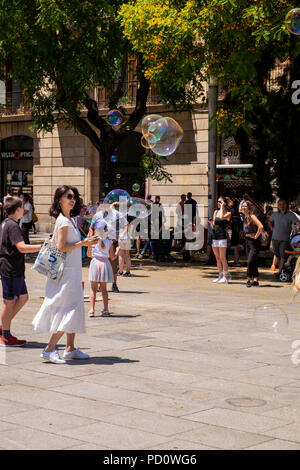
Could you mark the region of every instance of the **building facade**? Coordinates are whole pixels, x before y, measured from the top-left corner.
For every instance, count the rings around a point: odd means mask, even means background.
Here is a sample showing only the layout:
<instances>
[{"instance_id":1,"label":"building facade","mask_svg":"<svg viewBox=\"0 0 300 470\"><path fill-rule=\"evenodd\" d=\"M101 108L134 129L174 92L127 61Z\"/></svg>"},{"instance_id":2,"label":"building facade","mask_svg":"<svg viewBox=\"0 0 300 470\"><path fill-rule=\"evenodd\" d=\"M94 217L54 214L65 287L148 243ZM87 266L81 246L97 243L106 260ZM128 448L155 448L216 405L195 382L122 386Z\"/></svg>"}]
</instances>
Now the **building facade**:
<instances>
[{"instance_id":1,"label":"building facade","mask_svg":"<svg viewBox=\"0 0 300 470\"><path fill-rule=\"evenodd\" d=\"M35 210L38 217L37 227L40 232L51 232L53 221L49 218L48 213L56 187L63 184L71 184L77 187L86 205L90 201L97 202L100 196L100 186L101 178L98 152L86 137L62 125L57 125L52 133L37 134L28 130L32 123L30 113L11 113L0 118L1 172L1 192L0 197L2 201L8 187L15 193L19 191L27 192L33 195ZM173 117L184 129L184 137L177 151L169 157L165 166L173 178L173 183L149 180L145 181L144 194L161 195L161 202L168 205L177 203L181 194L191 191L197 201L207 207L207 169L208 147L208 121L207 110L200 107L192 112L175 113L168 110L162 105L150 105L147 111L152 114L156 113ZM134 151L141 136L139 127L134 131L135 139L124 143L123 147L120 151L120 167L115 169L121 173L117 186L130 190L138 170L139 149ZM101 114L106 115L107 110L103 109ZM136 154L134 160L129 155ZM107 188L108 191L114 188Z\"/></svg>"}]
</instances>

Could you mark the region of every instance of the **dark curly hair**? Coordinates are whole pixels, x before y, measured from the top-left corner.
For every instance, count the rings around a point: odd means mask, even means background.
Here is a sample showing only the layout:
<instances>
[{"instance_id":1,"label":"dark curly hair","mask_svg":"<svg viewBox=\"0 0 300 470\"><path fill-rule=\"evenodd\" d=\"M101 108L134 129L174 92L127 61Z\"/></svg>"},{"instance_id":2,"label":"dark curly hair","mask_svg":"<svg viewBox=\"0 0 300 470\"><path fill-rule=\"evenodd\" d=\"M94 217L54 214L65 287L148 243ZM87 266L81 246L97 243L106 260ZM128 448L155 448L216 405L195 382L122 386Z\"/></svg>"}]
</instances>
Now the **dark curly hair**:
<instances>
[{"instance_id":1,"label":"dark curly hair","mask_svg":"<svg viewBox=\"0 0 300 470\"><path fill-rule=\"evenodd\" d=\"M62 212L62 210L59 202L61 198L67 191L71 190L74 194L76 198L76 201L74 206L70 213L71 217L75 217L79 215L81 210L83 206L82 198L80 196L78 191L76 187L66 185L62 185L56 189L54 196L54 199L49 211L49 215L55 218L56 219Z\"/></svg>"}]
</instances>

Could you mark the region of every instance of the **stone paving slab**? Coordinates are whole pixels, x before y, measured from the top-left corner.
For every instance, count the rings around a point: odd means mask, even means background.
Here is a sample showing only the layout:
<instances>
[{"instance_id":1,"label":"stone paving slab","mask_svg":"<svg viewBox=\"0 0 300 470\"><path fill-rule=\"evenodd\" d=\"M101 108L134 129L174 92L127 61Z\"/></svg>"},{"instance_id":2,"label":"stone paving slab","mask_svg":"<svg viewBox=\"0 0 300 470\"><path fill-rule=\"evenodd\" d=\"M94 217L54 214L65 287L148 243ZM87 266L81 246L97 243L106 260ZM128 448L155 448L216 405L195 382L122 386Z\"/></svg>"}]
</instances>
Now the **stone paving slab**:
<instances>
[{"instance_id":1,"label":"stone paving slab","mask_svg":"<svg viewBox=\"0 0 300 470\"><path fill-rule=\"evenodd\" d=\"M30 296L30 300L14 321L12 330L18 337L27 339L28 345L24 348L5 350L5 364L0 364L0 441L2 449L55 449L90 450L137 449L164 450L245 449L300 449L300 392L299 365L292 363L293 341L300 339L300 298L293 298L290 285L275 282L271 273L266 269L261 269L261 286L257 289L245 287L245 268L231 268L233 279L229 286L211 284L216 274L216 268L181 263L166 265L144 261L132 263L133 278L118 278L120 294L109 293L112 318L86 318L87 333L76 337L76 344L92 356L88 361L70 361L65 365L56 365L42 361L39 355L49 338L48 334L32 331L32 319L41 304L44 291L44 278L30 268L32 262L26 262L26 278ZM256 325L254 309L265 303L279 304L288 315L289 323L278 336L269 330L263 330ZM82 272L85 283L84 295L88 296L88 268L84 267ZM96 304L96 314L103 310L100 297ZM64 336L59 343L59 350L65 349ZM85 302L87 312L89 303Z\"/></svg>"}]
</instances>

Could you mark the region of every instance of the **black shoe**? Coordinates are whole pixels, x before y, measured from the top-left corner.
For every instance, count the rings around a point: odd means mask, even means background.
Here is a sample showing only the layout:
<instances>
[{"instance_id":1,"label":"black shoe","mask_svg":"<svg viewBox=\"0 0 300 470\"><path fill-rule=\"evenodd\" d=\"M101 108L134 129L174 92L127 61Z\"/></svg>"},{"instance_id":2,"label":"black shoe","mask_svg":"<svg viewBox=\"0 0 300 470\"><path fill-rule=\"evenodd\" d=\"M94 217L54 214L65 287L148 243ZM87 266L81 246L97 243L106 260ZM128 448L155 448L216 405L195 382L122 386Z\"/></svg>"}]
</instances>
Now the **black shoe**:
<instances>
[{"instance_id":1,"label":"black shoe","mask_svg":"<svg viewBox=\"0 0 300 470\"><path fill-rule=\"evenodd\" d=\"M123 276L123 272L119 272L119 270L117 274L119 276Z\"/></svg>"},{"instance_id":2,"label":"black shoe","mask_svg":"<svg viewBox=\"0 0 300 470\"><path fill-rule=\"evenodd\" d=\"M111 291L113 292L118 293L119 291L117 284L113 284L112 286L112 290Z\"/></svg>"},{"instance_id":3,"label":"black shoe","mask_svg":"<svg viewBox=\"0 0 300 470\"><path fill-rule=\"evenodd\" d=\"M253 281L252 284L252 286L259 286L259 282L257 281Z\"/></svg>"},{"instance_id":4,"label":"black shoe","mask_svg":"<svg viewBox=\"0 0 300 470\"><path fill-rule=\"evenodd\" d=\"M248 280L246 284L246 287L251 287L252 286L251 281Z\"/></svg>"},{"instance_id":5,"label":"black shoe","mask_svg":"<svg viewBox=\"0 0 300 470\"><path fill-rule=\"evenodd\" d=\"M123 277L131 277L131 273L129 272L127 272L123 274Z\"/></svg>"}]
</instances>

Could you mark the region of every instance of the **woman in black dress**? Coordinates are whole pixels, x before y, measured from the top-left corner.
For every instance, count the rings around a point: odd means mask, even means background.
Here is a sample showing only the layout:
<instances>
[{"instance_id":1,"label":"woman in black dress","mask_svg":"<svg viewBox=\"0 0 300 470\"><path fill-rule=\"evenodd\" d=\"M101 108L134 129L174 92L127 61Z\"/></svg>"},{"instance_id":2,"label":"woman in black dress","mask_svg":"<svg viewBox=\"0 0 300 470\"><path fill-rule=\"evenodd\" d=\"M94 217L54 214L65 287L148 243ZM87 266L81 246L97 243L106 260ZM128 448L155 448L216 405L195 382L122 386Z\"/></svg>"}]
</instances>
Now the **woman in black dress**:
<instances>
[{"instance_id":1,"label":"woman in black dress","mask_svg":"<svg viewBox=\"0 0 300 470\"><path fill-rule=\"evenodd\" d=\"M246 242L246 251L248 259L247 280L246 287L257 286L259 285L258 279L259 275L257 267L257 257L260 247L260 243L259 238L263 230L263 225L258 219L255 214L255 209L253 205L248 201L244 201L241 207L241 211L243 219L243 232Z\"/></svg>"}]
</instances>

